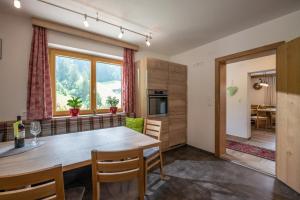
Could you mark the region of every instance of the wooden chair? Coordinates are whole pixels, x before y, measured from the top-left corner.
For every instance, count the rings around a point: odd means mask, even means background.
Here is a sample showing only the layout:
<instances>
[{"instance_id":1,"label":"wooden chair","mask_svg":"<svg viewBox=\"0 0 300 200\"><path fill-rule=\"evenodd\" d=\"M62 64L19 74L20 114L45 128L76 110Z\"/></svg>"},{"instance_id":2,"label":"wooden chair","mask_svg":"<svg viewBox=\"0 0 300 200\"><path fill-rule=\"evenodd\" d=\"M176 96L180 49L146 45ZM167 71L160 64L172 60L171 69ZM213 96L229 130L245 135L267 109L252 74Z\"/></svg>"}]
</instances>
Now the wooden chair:
<instances>
[{"instance_id":1,"label":"wooden chair","mask_svg":"<svg viewBox=\"0 0 300 200\"><path fill-rule=\"evenodd\" d=\"M251 126L253 123L256 127L257 115L257 110L258 106L256 105L251 105Z\"/></svg>"},{"instance_id":2,"label":"wooden chair","mask_svg":"<svg viewBox=\"0 0 300 200\"><path fill-rule=\"evenodd\" d=\"M144 150L144 163L145 183L145 191L147 187L147 175L148 171L159 164L160 170L160 176L162 180L164 178L163 169L163 165L162 154L160 146L156 146L158 147L154 147ZM162 125L161 121L146 119L145 118L144 127L144 131L143 131L145 135L152 137L158 140L161 140L161 125Z\"/></svg>"},{"instance_id":3,"label":"wooden chair","mask_svg":"<svg viewBox=\"0 0 300 200\"><path fill-rule=\"evenodd\" d=\"M266 112L261 109L265 109L266 107L259 105L257 111L256 127L256 128L260 128L259 127L262 121L263 123L264 121L265 127L266 128L268 127L269 117L268 117Z\"/></svg>"},{"instance_id":4,"label":"wooden chair","mask_svg":"<svg viewBox=\"0 0 300 200\"><path fill-rule=\"evenodd\" d=\"M23 199L21 200L43 199L53 199L62 200L65 198L63 177L62 170L62 166L58 165L47 169L30 173L23 174L3 177L0 177L0 200L16 200Z\"/></svg>"},{"instance_id":5,"label":"wooden chair","mask_svg":"<svg viewBox=\"0 0 300 200\"><path fill-rule=\"evenodd\" d=\"M119 182L133 179L138 178L139 192L139 199L142 200L144 199L144 182L143 159L143 149L129 149L131 150L119 151L111 151L109 152L93 150L92 153L92 174L93 196L93 200L100 200L100 183L111 182Z\"/></svg>"},{"instance_id":6,"label":"wooden chair","mask_svg":"<svg viewBox=\"0 0 300 200\"><path fill-rule=\"evenodd\" d=\"M273 129L276 125L276 113L271 113L271 125Z\"/></svg>"}]
</instances>

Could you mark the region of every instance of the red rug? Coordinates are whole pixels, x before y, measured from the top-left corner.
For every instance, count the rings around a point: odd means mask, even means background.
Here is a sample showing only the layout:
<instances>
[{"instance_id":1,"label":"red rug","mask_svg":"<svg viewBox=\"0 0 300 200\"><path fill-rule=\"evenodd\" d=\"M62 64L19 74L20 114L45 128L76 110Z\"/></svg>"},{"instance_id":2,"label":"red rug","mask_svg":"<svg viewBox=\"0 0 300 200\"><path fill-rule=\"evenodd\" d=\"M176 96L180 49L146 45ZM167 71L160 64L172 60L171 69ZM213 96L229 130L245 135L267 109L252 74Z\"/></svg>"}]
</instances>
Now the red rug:
<instances>
[{"instance_id":1,"label":"red rug","mask_svg":"<svg viewBox=\"0 0 300 200\"><path fill-rule=\"evenodd\" d=\"M253 155L259 157L274 161L275 161L275 151L259 147L234 141L230 140L227 140L226 148L241 152Z\"/></svg>"}]
</instances>

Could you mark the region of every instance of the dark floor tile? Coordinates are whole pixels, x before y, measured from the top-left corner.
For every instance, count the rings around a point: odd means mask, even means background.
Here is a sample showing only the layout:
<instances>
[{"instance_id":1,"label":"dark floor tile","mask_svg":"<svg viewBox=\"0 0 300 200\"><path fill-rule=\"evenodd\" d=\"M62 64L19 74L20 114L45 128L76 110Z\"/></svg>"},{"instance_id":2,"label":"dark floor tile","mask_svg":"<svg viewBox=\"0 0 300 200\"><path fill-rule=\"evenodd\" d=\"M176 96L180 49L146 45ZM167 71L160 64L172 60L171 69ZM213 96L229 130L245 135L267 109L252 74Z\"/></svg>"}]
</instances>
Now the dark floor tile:
<instances>
[{"instance_id":1,"label":"dark floor tile","mask_svg":"<svg viewBox=\"0 0 300 200\"><path fill-rule=\"evenodd\" d=\"M164 170L166 175L169 179L165 181L160 181L158 169L150 174L148 180L148 190L153 193L145 198L149 200L240 200L300 200L300 195L298 194L282 183L274 178L224 160L216 158L213 154L188 146L184 146L164 153ZM87 167L75 171L69 172L65 174L65 183L67 188L83 185L86 187L85 199L92 199L91 180L91 168ZM137 185L132 183L119 186L103 186L105 192L105 199L131 199L125 197Z\"/></svg>"}]
</instances>

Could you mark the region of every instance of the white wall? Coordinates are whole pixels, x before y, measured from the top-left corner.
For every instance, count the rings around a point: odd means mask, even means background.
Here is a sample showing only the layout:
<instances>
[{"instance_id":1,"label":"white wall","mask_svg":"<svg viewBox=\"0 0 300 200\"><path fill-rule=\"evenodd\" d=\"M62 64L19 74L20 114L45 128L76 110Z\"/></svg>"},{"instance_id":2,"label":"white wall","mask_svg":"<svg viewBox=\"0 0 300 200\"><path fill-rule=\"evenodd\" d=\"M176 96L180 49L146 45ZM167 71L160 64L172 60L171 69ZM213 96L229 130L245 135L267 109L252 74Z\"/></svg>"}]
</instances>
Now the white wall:
<instances>
[{"instance_id":1,"label":"white wall","mask_svg":"<svg viewBox=\"0 0 300 200\"><path fill-rule=\"evenodd\" d=\"M75 48L82 52L82 50L86 50L91 51L88 53L92 54L119 59L123 59L123 48L105 44L96 42L88 39L82 38L79 37L50 30L49 32L48 30L48 43L50 44L50 48L53 44L57 44L53 46L56 47L56 45L59 45L66 46L61 48L70 47ZM146 50L142 48L140 51L136 52L135 56L135 60L139 60L145 57L152 57L164 60L169 60L169 56L164 55L153 52L147 51Z\"/></svg>"},{"instance_id":2,"label":"white wall","mask_svg":"<svg viewBox=\"0 0 300 200\"><path fill-rule=\"evenodd\" d=\"M254 59L228 64L226 69L227 77L227 87L232 86L238 87L237 93L233 96L227 95L226 100L226 109L227 119L226 124L227 134L236 136L244 138L250 138L251 136L250 116L251 98L251 93L252 87L251 82L250 73L262 71L271 70L276 68L276 55L271 55Z\"/></svg>"},{"instance_id":3,"label":"white wall","mask_svg":"<svg viewBox=\"0 0 300 200\"><path fill-rule=\"evenodd\" d=\"M26 116L26 109L28 66L31 46L32 28L30 17L18 16L8 13L0 12L0 39L2 39L2 58L0 61L0 121L7 120L12 120L18 115ZM49 31L48 38L49 43L57 44L81 49L114 56L121 57L123 56L123 52L122 48L116 47L95 42L90 40L51 31ZM143 49L135 54L136 60L146 56L169 60L168 56L163 55L152 52L144 51Z\"/></svg>"},{"instance_id":4,"label":"white wall","mask_svg":"<svg viewBox=\"0 0 300 200\"><path fill-rule=\"evenodd\" d=\"M26 18L16 17L0 13L0 37L2 40L2 58L0 61L0 120L15 119L17 115L22 115L26 110L27 87L28 67L30 52L31 39L31 35L32 29L30 25L30 19Z\"/></svg>"},{"instance_id":5,"label":"white wall","mask_svg":"<svg viewBox=\"0 0 300 200\"><path fill-rule=\"evenodd\" d=\"M300 11L298 11L282 17L242 31L199 47L171 57L172 61L188 65L188 144L211 152L215 152L215 121L214 116L215 108L214 104L215 92L215 58L246 50L272 43L285 40L287 41L300 36Z\"/></svg>"}]
</instances>

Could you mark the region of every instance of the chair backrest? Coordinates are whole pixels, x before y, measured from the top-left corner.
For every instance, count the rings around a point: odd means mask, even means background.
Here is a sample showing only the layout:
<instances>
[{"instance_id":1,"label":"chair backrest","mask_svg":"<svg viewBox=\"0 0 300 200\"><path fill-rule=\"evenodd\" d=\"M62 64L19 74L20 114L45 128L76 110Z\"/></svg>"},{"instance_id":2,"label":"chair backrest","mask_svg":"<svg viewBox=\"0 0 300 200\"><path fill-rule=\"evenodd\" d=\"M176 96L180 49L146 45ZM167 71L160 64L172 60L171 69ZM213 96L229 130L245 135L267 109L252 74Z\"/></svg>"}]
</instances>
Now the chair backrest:
<instances>
[{"instance_id":1,"label":"chair backrest","mask_svg":"<svg viewBox=\"0 0 300 200\"><path fill-rule=\"evenodd\" d=\"M268 108L264 105L259 105L257 109L257 117L267 117L267 112L261 109L265 109Z\"/></svg>"},{"instance_id":2,"label":"chair backrest","mask_svg":"<svg viewBox=\"0 0 300 200\"><path fill-rule=\"evenodd\" d=\"M144 179L143 156L143 149L135 148L137 149L133 149L121 151L102 151L92 150L92 173L93 195L93 200L100 200L100 182L119 182L123 181L130 180L137 178L139 183L139 195L142 200L144 196Z\"/></svg>"},{"instance_id":3,"label":"chair backrest","mask_svg":"<svg viewBox=\"0 0 300 200\"><path fill-rule=\"evenodd\" d=\"M251 116L256 116L257 114L258 105L251 105Z\"/></svg>"},{"instance_id":4,"label":"chair backrest","mask_svg":"<svg viewBox=\"0 0 300 200\"><path fill-rule=\"evenodd\" d=\"M144 134L154 138L160 140L161 134L162 122L157 120L156 120L145 119L144 124Z\"/></svg>"},{"instance_id":5,"label":"chair backrest","mask_svg":"<svg viewBox=\"0 0 300 200\"><path fill-rule=\"evenodd\" d=\"M95 174L98 182L116 182L128 180L135 178L143 174L143 149L129 149L131 150L119 151L109 151L111 152L92 150L92 159L93 177Z\"/></svg>"},{"instance_id":6,"label":"chair backrest","mask_svg":"<svg viewBox=\"0 0 300 200\"><path fill-rule=\"evenodd\" d=\"M258 107L258 105L251 104L251 109L257 109Z\"/></svg>"},{"instance_id":7,"label":"chair backrest","mask_svg":"<svg viewBox=\"0 0 300 200\"><path fill-rule=\"evenodd\" d=\"M3 200L32 199L51 199L64 200L64 187L62 169L62 165L58 165L53 167L38 171L17 175L10 176L0 177L0 199Z\"/></svg>"}]
</instances>

